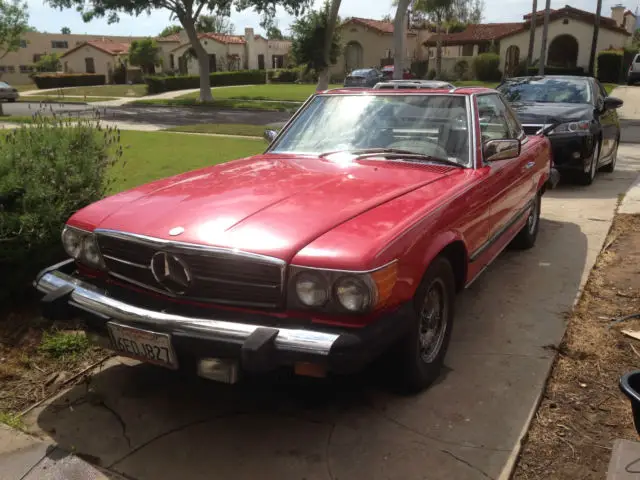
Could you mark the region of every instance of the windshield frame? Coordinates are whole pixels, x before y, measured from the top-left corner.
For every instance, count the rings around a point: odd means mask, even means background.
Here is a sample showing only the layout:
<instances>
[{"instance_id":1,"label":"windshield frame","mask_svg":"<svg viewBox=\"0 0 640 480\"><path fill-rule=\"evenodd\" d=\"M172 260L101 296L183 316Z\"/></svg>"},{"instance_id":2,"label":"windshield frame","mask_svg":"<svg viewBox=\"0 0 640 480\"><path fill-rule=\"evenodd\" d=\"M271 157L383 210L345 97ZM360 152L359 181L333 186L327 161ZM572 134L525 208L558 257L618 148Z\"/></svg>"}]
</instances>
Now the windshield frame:
<instances>
[{"instance_id":1,"label":"windshield frame","mask_svg":"<svg viewBox=\"0 0 640 480\"><path fill-rule=\"evenodd\" d=\"M522 101L520 100L510 101L505 93L503 93L502 88L508 88L510 84L517 83L518 80L527 79L531 81L550 80L563 81L567 83L578 81L584 82L586 84L589 97L587 101L574 103L570 102L545 102L536 100L535 103L548 104L552 104L567 103L577 105L593 105L595 97L592 83L588 77L571 76L567 77L557 76L545 76L541 78L535 76L530 77L516 77L505 80L499 85L496 88L508 103L517 103Z\"/></svg>"},{"instance_id":2,"label":"windshield frame","mask_svg":"<svg viewBox=\"0 0 640 480\"><path fill-rule=\"evenodd\" d=\"M288 153L284 152L272 152L277 146L282 137L291 127L300 115L309 107L316 97L353 96L454 96L463 97L465 102L465 109L467 118L468 140L468 159L465 164L461 163L460 166L466 169L475 169L477 165L476 132L476 123L474 117L474 102L471 95L454 93L447 90L436 92L436 91L390 89L386 90L375 90L359 91L340 93L330 93L327 91L311 95L295 113L284 125L264 152L264 154L292 154L303 156L310 156L306 154L292 152Z\"/></svg>"}]
</instances>

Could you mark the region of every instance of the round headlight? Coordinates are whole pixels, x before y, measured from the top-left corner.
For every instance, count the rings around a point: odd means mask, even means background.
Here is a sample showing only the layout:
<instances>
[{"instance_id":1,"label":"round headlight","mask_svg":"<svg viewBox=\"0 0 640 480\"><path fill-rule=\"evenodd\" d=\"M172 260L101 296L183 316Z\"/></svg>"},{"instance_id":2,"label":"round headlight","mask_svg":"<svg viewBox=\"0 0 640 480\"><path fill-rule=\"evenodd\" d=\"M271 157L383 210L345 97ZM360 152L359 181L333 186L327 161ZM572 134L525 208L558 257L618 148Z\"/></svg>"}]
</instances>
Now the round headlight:
<instances>
[{"instance_id":1,"label":"round headlight","mask_svg":"<svg viewBox=\"0 0 640 480\"><path fill-rule=\"evenodd\" d=\"M63 246L67 254L72 258L77 259L80 257L82 249L82 244L83 236L81 232L72 228L64 227L62 234L62 240Z\"/></svg>"},{"instance_id":2,"label":"round headlight","mask_svg":"<svg viewBox=\"0 0 640 480\"><path fill-rule=\"evenodd\" d=\"M369 288L363 280L357 277L348 276L338 279L335 284L335 295L341 305L347 310L353 312L359 312L367 309L371 303L371 292Z\"/></svg>"},{"instance_id":3,"label":"round headlight","mask_svg":"<svg viewBox=\"0 0 640 480\"><path fill-rule=\"evenodd\" d=\"M89 265L96 267L102 267L102 257L98 247L97 242L93 234L87 234L83 240L82 245L82 260Z\"/></svg>"},{"instance_id":4,"label":"round headlight","mask_svg":"<svg viewBox=\"0 0 640 480\"><path fill-rule=\"evenodd\" d=\"M300 302L309 307L316 307L324 305L327 301L329 297L328 289L326 282L322 276L318 274L310 272L305 272L297 275L295 286L297 295Z\"/></svg>"}]
</instances>

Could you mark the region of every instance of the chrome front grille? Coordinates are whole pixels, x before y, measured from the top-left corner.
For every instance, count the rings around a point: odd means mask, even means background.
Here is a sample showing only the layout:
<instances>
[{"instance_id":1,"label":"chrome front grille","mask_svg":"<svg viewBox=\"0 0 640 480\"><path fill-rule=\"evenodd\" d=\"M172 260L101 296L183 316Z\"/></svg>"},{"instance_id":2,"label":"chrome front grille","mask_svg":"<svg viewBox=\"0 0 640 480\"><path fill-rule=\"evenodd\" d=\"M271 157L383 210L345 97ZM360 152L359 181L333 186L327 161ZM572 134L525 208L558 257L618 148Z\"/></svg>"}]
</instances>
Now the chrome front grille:
<instances>
[{"instance_id":1,"label":"chrome front grille","mask_svg":"<svg viewBox=\"0 0 640 480\"><path fill-rule=\"evenodd\" d=\"M108 271L114 277L151 290L179 298L215 303L270 308L279 307L283 298L284 262L275 258L196 245L173 242L141 236L104 230L96 230L97 240ZM179 260L188 271L189 285L179 294L174 293L158 280L151 267L152 259L159 252L164 252Z\"/></svg>"}]
</instances>

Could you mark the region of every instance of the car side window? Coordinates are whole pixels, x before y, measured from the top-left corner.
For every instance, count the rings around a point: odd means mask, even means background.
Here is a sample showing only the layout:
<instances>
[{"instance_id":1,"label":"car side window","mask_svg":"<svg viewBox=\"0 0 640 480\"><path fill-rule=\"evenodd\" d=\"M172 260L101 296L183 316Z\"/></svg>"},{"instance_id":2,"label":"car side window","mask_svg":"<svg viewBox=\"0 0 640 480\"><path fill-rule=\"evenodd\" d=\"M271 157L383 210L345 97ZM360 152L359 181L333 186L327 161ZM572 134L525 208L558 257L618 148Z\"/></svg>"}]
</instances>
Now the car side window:
<instances>
[{"instance_id":1,"label":"car side window","mask_svg":"<svg viewBox=\"0 0 640 480\"><path fill-rule=\"evenodd\" d=\"M508 119L507 108L501 99L496 94L489 94L487 95L481 95L477 97L477 103L482 141L485 142L489 140L517 138L517 134L513 125L511 125Z\"/></svg>"}]
</instances>

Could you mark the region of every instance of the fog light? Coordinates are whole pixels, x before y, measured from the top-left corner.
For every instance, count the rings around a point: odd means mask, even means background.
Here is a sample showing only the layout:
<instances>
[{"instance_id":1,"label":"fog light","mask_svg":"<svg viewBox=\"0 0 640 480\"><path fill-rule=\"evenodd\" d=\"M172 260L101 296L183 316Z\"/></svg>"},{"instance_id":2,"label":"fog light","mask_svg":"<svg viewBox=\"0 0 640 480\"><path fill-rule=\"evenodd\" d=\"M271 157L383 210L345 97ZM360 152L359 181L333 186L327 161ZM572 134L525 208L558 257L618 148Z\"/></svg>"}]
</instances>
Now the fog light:
<instances>
[{"instance_id":1,"label":"fog light","mask_svg":"<svg viewBox=\"0 0 640 480\"><path fill-rule=\"evenodd\" d=\"M576 151L577 152L573 152L572 155L573 159L580 159L581 157L581 153Z\"/></svg>"},{"instance_id":2,"label":"fog light","mask_svg":"<svg viewBox=\"0 0 640 480\"><path fill-rule=\"evenodd\" d=\"M239 366L237 361L228 359L204 358L198 361L197 366L197 373L200 377L224 383L231 384L237 383L239 375Z\"/></svg>"},{"instance_id":3,"label":"fog light","mask_svg":"<svg viewBox=\"0 0 640 480\"><path fill-rule=\"evenodd\" d=\"M305 362L298 362L294 364L294 372L296 375L313 377L318 378L322 378L326 377L327 371L324 365Z\"/></svg>"}]
</instances>

